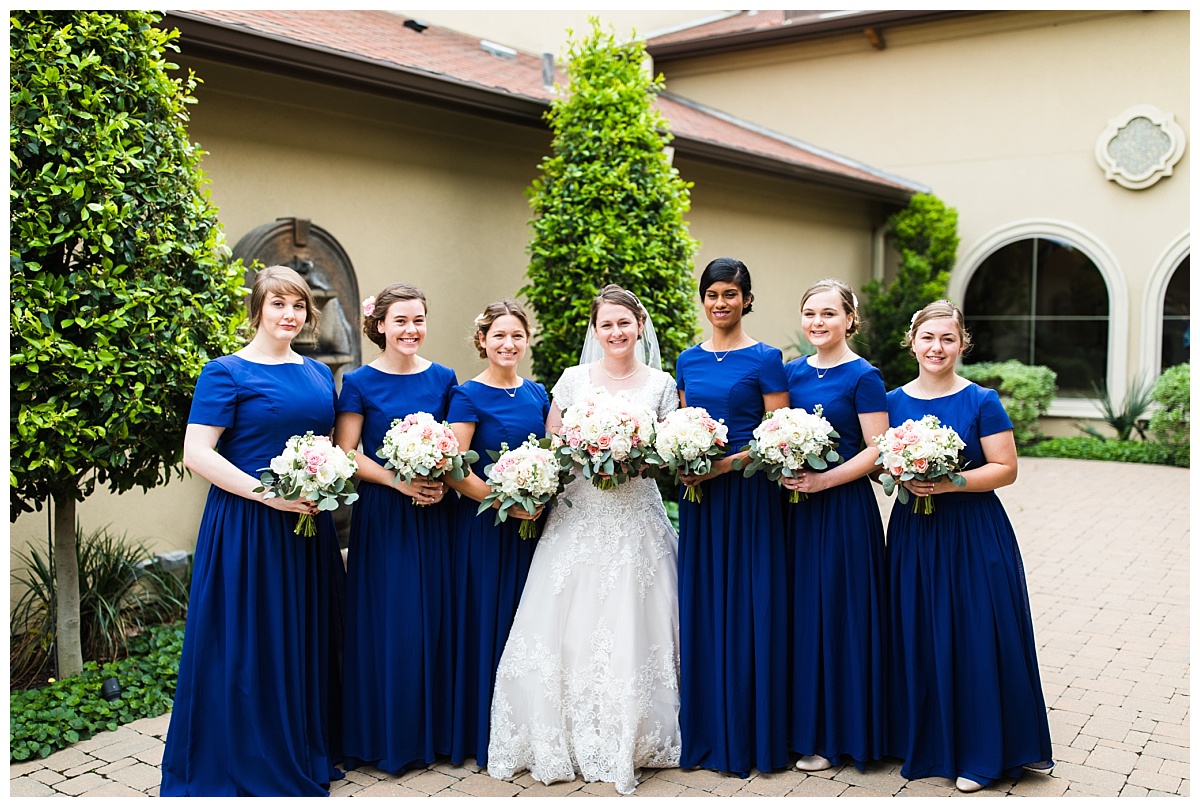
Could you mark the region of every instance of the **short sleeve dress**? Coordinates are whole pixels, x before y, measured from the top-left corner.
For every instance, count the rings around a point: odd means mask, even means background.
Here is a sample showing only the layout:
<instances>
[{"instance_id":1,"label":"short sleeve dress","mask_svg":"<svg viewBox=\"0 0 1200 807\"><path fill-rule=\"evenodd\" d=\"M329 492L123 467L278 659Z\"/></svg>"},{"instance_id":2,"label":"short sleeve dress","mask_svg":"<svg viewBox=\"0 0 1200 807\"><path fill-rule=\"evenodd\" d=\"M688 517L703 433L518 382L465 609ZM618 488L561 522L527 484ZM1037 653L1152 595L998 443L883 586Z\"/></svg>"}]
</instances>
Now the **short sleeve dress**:
<instances>
[{"instance_id":1,"label":"short sleeve dress","mask_svg":"<svg viewBox=\"0 0 1200 807\"><path fill-rule=\"evenodd\" d=\"M788 567L793 599L790 691L791 703L790 749L804 756L821 755L836 765L846 756L860 769L883 756L885 717L885 547L883 525L870 479L866 476L813 494L798 502L783 504L789 558ZM791 406L812 412L818 404L838 435L837 450L843 463L859 454L864 438L859 413L885 412L888 406L881 372L861 357L820 371L802 357L786 364Z\"/></svg>"},{"instance_id":2,"label":"short sleeve dress","mask_svg":"<svg viewBox=\"0 0 1200 807\"><path fill-rule=\"evenodd\" d=\"M512 517L496 526L494 509L477 515L478 503L463 495L457 506L453 552L454 594L456 601L454 699L451 762L455 765L472 756L481 768L487 765L490 708L496 671L517 609L537 541L521 539L518 534L520 522ZM514 449L532 434L541 439L551 402L543 385L524 379L519 387L509 390L471 380L453 388L447 420L452 423L475 423L471 447L480 457L471 470L486 481L485 467L492 463L487 451L499 451L503 442Z\"/></svg>"},{"instance_id":3,"label":"short sleeve dress","mask_svg":"<svg viewBox=\"0 0 1200 807\"><path fill-rule=\"evenodd\" d=\"M681 489L679 508L680 724L682 739L681 768L704 767L747 777L752 767L766 773L789 765L787 726L787 605L786 557L779 487L760 473L747 479L735 470L702 483L702 502L687 502ZM780 349L758 343L720 355L695 346L681 353L676 363L676 381L689 407L700 406L727 425L731 453L747 445L764 412L763 395L788 390Z\"/></svg>"},{"instance_id":4,"label":"short sleeve dress","mask_svg":"<svg viewBox=\"0 0 1200 807\"><path fill-rule=\"evenodd\" d=\"M911 779L926 777L967 778L986 785L1002 777L1019 777L1024 766L1045 769L1053 765L1047 715L1041 686L1025 574L1015 532L995 491L936 494L933 514L914 513L911 505L894 504L888 525L887 568L890 592L889 731L887 754L904 760L901 775ZM932 414L954 429L967 445L962 454L966 470L987 464L980 439L1013 428L996 392L971 383L959 392L929 400L912 398L901 387L887 393L890 426Z\"/></svg>"},{"instance_id":5,"label":"short sleeve dress","mask_svg":"<svg viewBox=\"0 0 1200 807\"><path fill-rule=\"evenodd\" d=\"M356 487L360 497L352 509L347 569L344 713L344 745L347 767L368 764L396 776L413 766L427 765L450 753L450 729L453 710L453 608L451 551L456 497L452 493L435 505L419 506L395 488L360 480ZM377 452L394 419L425 411L441 422L447 416L450 394L457 382L454 370L433 362L424 371L411 374L393 374L365 365L344 376L337 411L362 414L362 453L382 464Z\"/></svg>"},{"instance_id":6,"label":"short sleeve dress","mask_svg":"<svg viewBox=\"0 0 1200 807\"><path fill-rule=\"evenodd\" d=\"M342 776L333 766L340 760L340 664L344 571L331 513L316 516L317 535L308 538L294 533L298 517L211 486L198 532L189 605L176 694L163 756L161 796L326 796L330 781ZM327 435L332 430L336 393L330 368L306 357L301 364L264 365L228 355L206 363L198 381L188 422L225 428L216 449L235 466L255 477L280 453L289 437L309 431Z\"/></svg>"}]
</instances>

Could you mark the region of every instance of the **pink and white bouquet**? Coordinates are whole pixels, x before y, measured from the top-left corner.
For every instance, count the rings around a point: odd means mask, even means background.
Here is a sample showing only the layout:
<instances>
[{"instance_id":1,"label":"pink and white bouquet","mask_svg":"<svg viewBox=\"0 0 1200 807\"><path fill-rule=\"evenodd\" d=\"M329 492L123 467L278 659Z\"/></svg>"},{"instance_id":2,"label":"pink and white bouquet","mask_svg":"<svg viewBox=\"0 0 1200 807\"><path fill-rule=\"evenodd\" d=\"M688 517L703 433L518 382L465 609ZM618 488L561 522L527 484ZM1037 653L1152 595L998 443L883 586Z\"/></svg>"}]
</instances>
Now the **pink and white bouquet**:
<instances>
[{"instance_id":1,"label":"pink and white bouquet","mask_svg":"<svg viewBox=\"0 0 1200 807\"><path fill-rule=\"evenodd\" d=\"M495 523L500 524L506 520L508 509L515 504L532 514L537 508L550 500L559 489L560 464L553 451L541 445L535 435L531 434L526 442L514 449L509 449L506 443L502 443L500 452L488 451L494 462L485 468L486 481L492 491L480 502L477 514L481 514L496 502L500 502ZM518 533L522 539L537 537L537 528L534 520L522 520Z\"/></svg>"},{"instance_id":2,"label":"pink and white bouquet","mask_svg":"<svg viewBox=\"0 0 1200 807\"><path fill-rule=\"evenodd\" d=\"M684 407L671 412L657 427L654 439L654 454L651 461L672 471L677 477L681 474L703 475L711 472L712 459L724 456L728 443L728 429L723 420L713 419L703 407ZM684 498L689 501L701 502L703 492L697 487L686 487Z\"/></svg>"},{"instance_id":3,"label":"pink and white bouquet","mask_svg":"<svg viewBox=\"0 0 1200 807\"><path fill-rule=\"evenodd\" d=\"M937 417L931 414L917 420L910 419L873 439L880 452L876 462L886 471L878 477L887 496L895 490L901 504L907 504L910 494L901 483L913 479L925 481L948 477L955 487L964 487L967 481L959 472L962 468L960 452L966 445L952 427L942 425ZM935 509L933 497L927 495L924 499L923 514L932 514ZM913 513L917 512L920 502L914 500Z\"/></svg>"},{"instance_id":4,"label":"pink and white bouquet","mask_svg":"<svg viewBox=\"0 0 1200 807\"><path fill-rule=\"evenodd\" d=\"M601 490L612 490L632 477L640 475L648 466L653 444L656 421L656 413L628 401L601 388L566 409L562 414L563 431L552 438L551 446L558 456L564 468L581 469L582 476Z\"/></svg>"},{"instance_id":5,"label":"pink and white bouquet","mask_svg":"<svg viewBox=\"0 0 1200 807\"><path fill-rule=\"evenodd\" d=\"M456 480L462 480L468 473L470 464L479 459L475 451L460 451L460 444L447 423L436 421L430 413L417 412L395 420L384 436L382 444L375 454L385 460L384 467L396 471L395 482L403 478L410 486L416 476L432 479L448 476Z\"/></svg>"},{"instance_id":6,"label":"pink and white bouquet","mask_svg":"<svg viewBox=\"0 0 1200 807\"><path fill-rule=\"evenodd\" d=\"M735 469L744 465L743 475L747 477L762 469L772 481L795 477L806 467L816 470L823 470L840 459L834 438L840 437L828 420L823 417L823 407L818 403L811 413L802 408L782 408L767 413L760 425L754 429L750 443L748 461L734 460ZM792 490L788 501L795 503L808 498L806 493Z\"/></svg>"},{"instance_id":7,"label":"pink and white bouquet","mask_svg":"<svg viewBox=\"0 0 1200 807\"><path fill-rule=\"evenodd\" d=\"M297 435L289 438L282 453L271 460L270 467L262 470L259 479L263 486L254 488L254 492L262 492L264 500L280 496L286 500L307 499L316 503L319 511L333 511L341 504L352 504L358 497L351 479L357 470L357 464L354 460L355 452L346 452L332 443L328 436L315 435L310 431L303 436ZM312 537L317 532L312 515L302 513L294 533Z\"/></svg>"}]
</instances>

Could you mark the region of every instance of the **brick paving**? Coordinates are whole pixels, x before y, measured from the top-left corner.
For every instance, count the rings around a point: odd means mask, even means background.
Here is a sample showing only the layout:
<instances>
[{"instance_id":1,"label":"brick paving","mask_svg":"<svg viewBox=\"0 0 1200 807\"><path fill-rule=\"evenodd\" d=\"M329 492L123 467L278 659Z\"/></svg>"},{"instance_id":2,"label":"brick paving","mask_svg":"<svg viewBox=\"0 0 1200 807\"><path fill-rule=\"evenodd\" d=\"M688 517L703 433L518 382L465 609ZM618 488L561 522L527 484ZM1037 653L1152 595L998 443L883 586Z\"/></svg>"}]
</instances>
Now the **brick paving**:
<instances>
[{"instance_id":1,"label":"brick paving","mask_svg":"<svg viewBox=\"0 0 1200 807\"><path fill-rule=\"evenodd\" d=\"M1018 483L999 492L1021 540L1057 767L1050 775L1028 774L1019 781L1003 780L977 794L984 796L1190 796L1189 530L1189 473L1186 469L1055 459L1022 459ZM163 743L169 714L121 726L39 760L10 764L10 796L157 796ZM741 779L709 771L668 769L644 772L637 796L956 796L952 781L937 778L909 781L900 777L898 760L885 760L860 773L851 765L811 774L791 770ZM612 784L578 781L544 786L525 773L510 781L495 780L473 765L439 765L393 777L369 767L353 771L330 787L332 796L577 796L616 796ZM880 495L882 509L892 503Z\"/></svg>"}]
</instances>

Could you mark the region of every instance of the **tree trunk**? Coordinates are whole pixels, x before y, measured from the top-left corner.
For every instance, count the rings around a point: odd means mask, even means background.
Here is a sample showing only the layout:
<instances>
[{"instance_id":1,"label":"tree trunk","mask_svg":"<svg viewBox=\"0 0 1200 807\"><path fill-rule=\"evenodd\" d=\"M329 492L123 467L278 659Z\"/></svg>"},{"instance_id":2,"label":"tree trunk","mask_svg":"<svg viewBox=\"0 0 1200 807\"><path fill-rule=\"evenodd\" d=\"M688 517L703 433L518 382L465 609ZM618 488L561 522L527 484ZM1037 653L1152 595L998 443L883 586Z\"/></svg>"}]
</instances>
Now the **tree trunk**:
<instances>
[{"instance_id":1,"label":"tree trunk","mask_svg":"<svg viewBox=\"0 0 1200 807\"><path fill-rule=\"evenodd\" d=\"M56 639L59 677L63 677L78 674L82 669L79 573L75 522L76 502L73 496L54 496L54 549L56 601Z\"/></svg>"}]
</instances>

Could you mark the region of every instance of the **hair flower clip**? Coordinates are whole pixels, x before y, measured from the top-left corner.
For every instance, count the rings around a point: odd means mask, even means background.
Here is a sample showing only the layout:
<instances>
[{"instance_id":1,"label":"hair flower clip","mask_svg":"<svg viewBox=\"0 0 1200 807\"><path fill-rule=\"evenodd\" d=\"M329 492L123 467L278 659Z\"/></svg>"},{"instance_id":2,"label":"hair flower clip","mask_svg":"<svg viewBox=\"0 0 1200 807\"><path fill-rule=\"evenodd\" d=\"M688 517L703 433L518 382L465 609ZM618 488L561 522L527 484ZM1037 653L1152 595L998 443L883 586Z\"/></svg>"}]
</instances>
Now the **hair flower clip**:
<instances>
[{"instance_id":1,"label":"hair flower clip","mask_svg":"<svg viewBox=\"0 0 1200 807\"><path fill-rule=\"evenodd\" d=\"M362 301L363 316L370 317L374 313L376 300L375 296L373 295Z\"/></svg>"},{"instance_id":2,"label":"hair flower clip","mask_svg":"<svg viewBox=\"0 0 1200 807\"><path fill-rule=\"evenodd\" d=\"M910 329L914 323L921 312L921 310L917 310L919 311L914 312L910 320Z\"/></svg>"}]
</instances>

